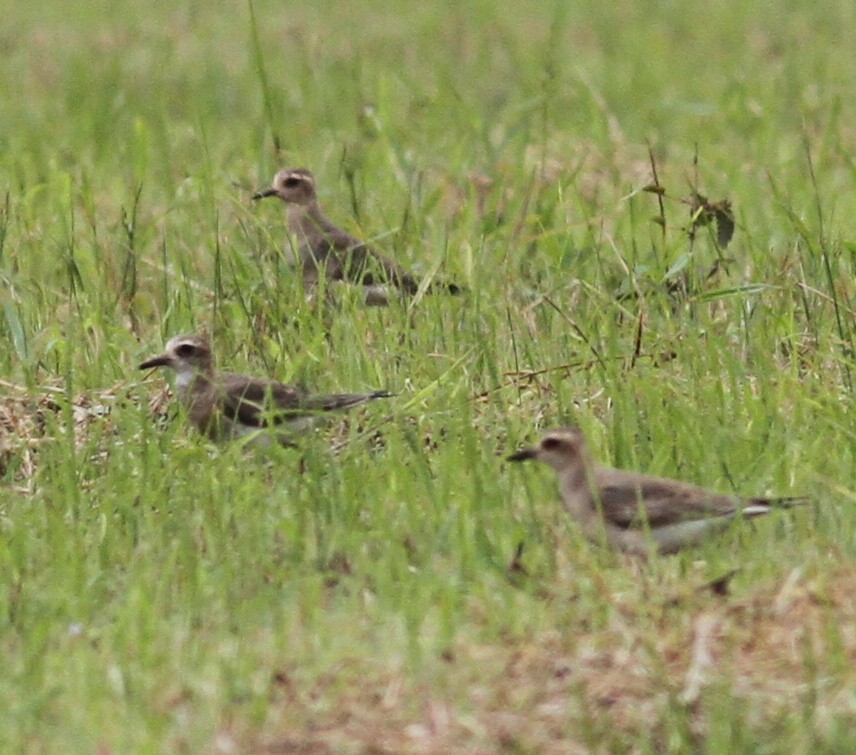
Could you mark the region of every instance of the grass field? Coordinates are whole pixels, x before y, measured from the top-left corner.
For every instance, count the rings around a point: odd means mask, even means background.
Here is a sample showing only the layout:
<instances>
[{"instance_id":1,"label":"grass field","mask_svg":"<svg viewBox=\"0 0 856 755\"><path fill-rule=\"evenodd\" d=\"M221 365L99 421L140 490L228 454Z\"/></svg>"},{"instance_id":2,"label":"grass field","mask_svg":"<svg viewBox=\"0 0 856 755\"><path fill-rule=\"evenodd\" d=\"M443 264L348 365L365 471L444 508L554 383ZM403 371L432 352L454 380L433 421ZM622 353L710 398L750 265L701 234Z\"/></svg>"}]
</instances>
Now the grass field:
<instances>
[{"instance_id":1,"label":"grass field","mask_svg":"<svg viewBox=\"0 0 856 755\"><path fill-rule=\"evenodd\" d=\"M3 14L0 114L0 751L34 753L853 752L856 748L856 420L852 403L856 370L856 45L856 6L842 0L770 4L682 2L426 3L162 2L17 3ZM735 492L812 495L817 506L746 525L679 557L635 562L586 542L559 505L554 477L546 467L507 465L504 456L561 422L578 424L604 462ZM397 394L307 437L298 450L213 447L188 429L164 392L164 377L136 370L170 335L208 329L223 365L332 392L386 388ZM253 204L249 197L285 165L312 168L328 215L419 274L458 281L469 289L464 297L426 296L378 310L343 291L335 313L309 307L283 259L284 221L278 202ZM690 217L693 193L731 202L736 228L728 246ZM736 568L726 596L702 587Z\"/></svg>"}]
</instances>

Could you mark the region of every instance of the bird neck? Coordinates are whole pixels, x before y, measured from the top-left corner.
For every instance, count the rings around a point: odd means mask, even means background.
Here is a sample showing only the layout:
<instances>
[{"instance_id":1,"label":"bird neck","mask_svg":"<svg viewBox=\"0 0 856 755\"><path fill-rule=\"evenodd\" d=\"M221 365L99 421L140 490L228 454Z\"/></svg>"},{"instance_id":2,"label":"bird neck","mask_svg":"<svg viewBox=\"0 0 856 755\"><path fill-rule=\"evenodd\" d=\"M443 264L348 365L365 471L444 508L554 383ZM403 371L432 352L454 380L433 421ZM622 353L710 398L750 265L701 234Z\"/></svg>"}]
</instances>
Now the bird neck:
<instances>
[{"instance_id":1,"label":"bird neck","mask_svg":"<svg viewBox=\"0 0 856 755\"><path fill-rule=\"evenodd\" d=\"M590 488L594 480L596 471L596 465L593 459L586 454L582 453L560 471L563 486L572 489L576 488L585 489Z\"/></svg>"},{"instance_id":2,"label":"bird neck","mask_svg":"<svg viewBox=\"0 0 856 755\"><path fill-rule=\"evenodd\" d=\"M184 368L177 370L175 385L180 398L185 403L192 402L194 398L206 392L213 384L215 378L213 365L207 365L199 367L189 365Z\"/></svg>"},{"instance_id":3,"label":"bird neck","mask_svg":"<svg viewBox=\"0 0 856 755\"><path fill-rule=\"evenodd\" d=\"M287 209L287 222L290 232L300 237L300 241L311 241L320 235L325 236L336 229L323 214L317 200L313 200L307 204L301 205L288 204Z\"/></svg>"},{"instance_id":4,"label":"bird neck","mask_svg":"<svg viewBox=\"0 0 856 755\"><path fill-rule=\"evenodd\" d=\"M568 483L573 485L582 484L587 484L592 471L591 466L586 464L581 458L576 463L567 467L562 471L562 475Z\"/></svg>"}]
</instances>

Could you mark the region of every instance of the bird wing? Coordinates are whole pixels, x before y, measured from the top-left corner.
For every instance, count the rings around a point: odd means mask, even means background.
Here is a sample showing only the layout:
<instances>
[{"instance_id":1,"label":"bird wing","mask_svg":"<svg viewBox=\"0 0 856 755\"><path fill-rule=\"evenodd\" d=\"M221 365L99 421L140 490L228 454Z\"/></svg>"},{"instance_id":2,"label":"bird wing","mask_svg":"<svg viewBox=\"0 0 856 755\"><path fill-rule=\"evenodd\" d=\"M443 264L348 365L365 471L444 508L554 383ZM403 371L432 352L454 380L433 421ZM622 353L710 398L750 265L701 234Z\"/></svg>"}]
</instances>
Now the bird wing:
<instances>
[{"instance_id":1,"label":"bird wing","mask_svg":"<svg viewBox=\"0 0 856 755\"><path fill-rule=\"evenodd\" d=\"M299 252L304 279L310 282L317 280L319 270L323 268L327 279L355 281L367 286L392 285L411 295L416 294L419 289L419 281L395 262L340 228L321 215L299 218L300 233L304 240ZM426 290L433 292L444 290L453 295L460 295L466 290L454 283L434 282Z\"/></svg>"},{"instance_id":2,"label":"bird wing","mask_svg":"<svg viewBox=\"0 0 856 755\"><path fill-rule=\"evenodd\" d=\"M365 285L392 284L412 294L418 290L418 283L412 276L391 260L376 251L371 247L331 223L315 220L311 227L304 229L307 241L301 248L300 255L304 270L309 272L310 277L315 277L317 270L323 267L328 280L345 280L358 281Z\"/></svg>"},{"instance_id":3,"label":"bird wing","mask_svg":"<svg viewBox=\"0 0 856 755\"><path fill-rule=\"evenodd\" d=\"M251 427L265 427L278 424L300 416L307 395L301 389L272 380L258 380L248 381L240 376L226 374L222 378L223 411L226 417Z\"/></svg>"},{"instance_id":4,"label":"bird wing","mask_svg":"<svg viewBox=\"0 0 856 755\"><path fill-rule=\"evenodd\" d=\"M648 527L653 528L667 526L696 519L733 515L741 506L738 498L713 493L691 484L660 478L629 474L625 479L606 479L599 487L599 502L605 519L619 527L626 529Z\"/></svg>"},{"instance_id":5,"label":"bird wing","mask_svg":"<svg viewBox=\"0 0 856 755\"><path fill-rule=\"evenodd\" d=\"M419 284L412 276L391 260L365 245L360 245L349 252L347 263L348 273L347 277L359 279L364 285L391 284L410 294L416 294Z\"/></svg>"},{"instance_id":6,"label":"bird wing","mask_svg":"<svg viewBox=\"0 0 856 755\"><path fill-rule=\"evenodd\" d=\"M391 260L364 244L356 242L356 245L336 248L344 253L338 256L339 266L343 278L349 280L357 280L364 285L374 285L391 284L411 294L415 294L418 289L418 281Z\"/></svg>"},{"instance_id":7,"label":"bird wing","mask_svg":"<svg viewBox=\"0 0 856 755\"><path fill-rule=\"evenodd\" d=\"M222 379L224 414L229 418L251 427L265 427L276 425L325 412L348 409L373 399L392 396L388 391L376 391L365 394L341 394L310 396L302 389L273 380L254 380L250 382L240 376L226 374Z\"/></svg>"},{"instance_id":8,"label":"bird wing","mask_svg":"<svg viewBox=\"0 0 856 755\"><path fill-rule=\"evenodd\" d=\"M349 409L371 400L378 398L385 398L393 395L386 391L373 391L375 392L364 394L341 394L323 395L308 397L303 404L303 408L310 412L325 412Z\"/></svg>"}]
</instances>

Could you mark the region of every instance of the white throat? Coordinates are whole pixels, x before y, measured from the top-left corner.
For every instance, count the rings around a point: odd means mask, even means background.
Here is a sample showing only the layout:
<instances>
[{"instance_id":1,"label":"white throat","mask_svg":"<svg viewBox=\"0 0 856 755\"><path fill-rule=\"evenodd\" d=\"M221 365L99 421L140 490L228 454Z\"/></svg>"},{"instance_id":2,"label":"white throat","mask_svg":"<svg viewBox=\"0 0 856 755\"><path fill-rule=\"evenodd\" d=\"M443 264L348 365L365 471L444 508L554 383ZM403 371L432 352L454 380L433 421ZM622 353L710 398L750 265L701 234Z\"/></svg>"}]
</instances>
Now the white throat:
<instances>
[{"instance_id":1,"label":"white throat","mask_svg":"<svg viewBox=\"0 0 856 755\"><path fill-rule=\"evenodd\" d=\"M184 392L188 391L194 380L197 374L197 370L188 365L189 366L183 366L176 370L176 387L180 392Z\"/></svg>"}]
</instances>

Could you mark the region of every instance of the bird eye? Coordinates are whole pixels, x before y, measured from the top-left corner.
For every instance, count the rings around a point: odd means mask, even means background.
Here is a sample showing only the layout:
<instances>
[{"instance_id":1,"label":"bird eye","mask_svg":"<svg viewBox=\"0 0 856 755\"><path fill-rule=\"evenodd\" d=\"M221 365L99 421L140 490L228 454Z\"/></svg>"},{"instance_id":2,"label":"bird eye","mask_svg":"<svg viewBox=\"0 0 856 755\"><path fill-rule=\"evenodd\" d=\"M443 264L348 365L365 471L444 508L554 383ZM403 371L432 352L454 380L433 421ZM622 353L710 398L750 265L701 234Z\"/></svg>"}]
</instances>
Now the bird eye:
<instances>
[{"instance_id":1,"label":"bird eye","mask_svg":"<svg viewBox=\"0 0 856 755\"><path fill-rule=\"evenodd\" d=\"M196 349L192 344L185 343L178 346L176 350L176 354L181 357L188 357L194 354Z\"/></svg>"},{"instance_id":2,"label":"bird eye","mask_svg":"<svg viewBox=\"0 0 856 755\"><path fill-rule=\"evenodd\" d=\"M557 449L562 445L562 441L558 439L554 438L547 438L542 441L541 445L543 449L548 450L553 450Z\"/></svg>"},{"instance_id":3,"label":"bird eye","mask_svg":"<svg viewBox=\"0 0 856 755\"><path fill-rule=\"evenodd\" d=\"M284 186L288 188L293 188L297 186L301 183L300 179L296 177L287 177L284 182Z\"/></svg>"}]
</instances>

